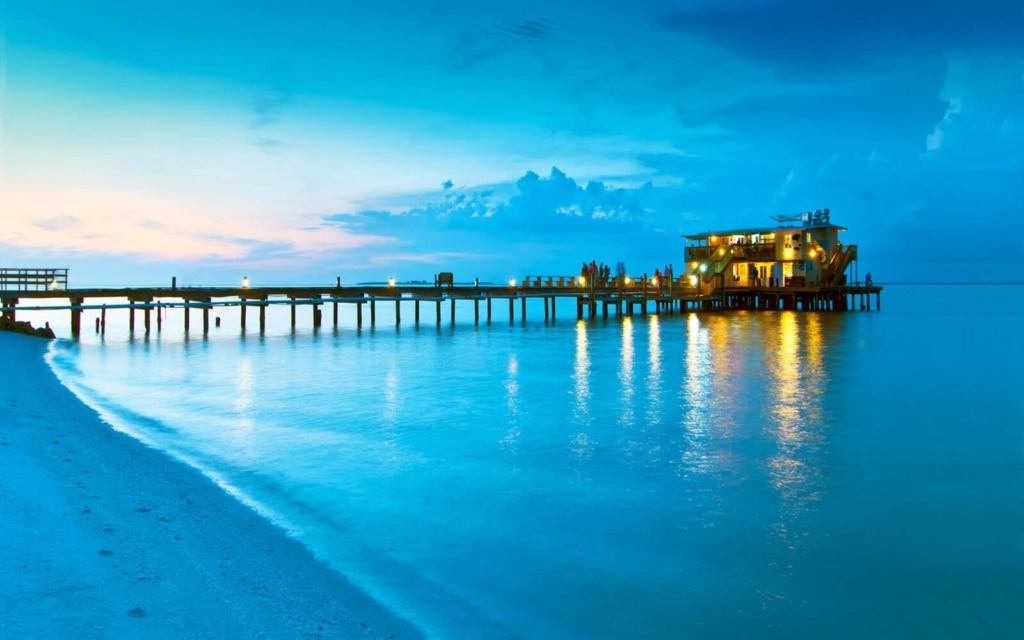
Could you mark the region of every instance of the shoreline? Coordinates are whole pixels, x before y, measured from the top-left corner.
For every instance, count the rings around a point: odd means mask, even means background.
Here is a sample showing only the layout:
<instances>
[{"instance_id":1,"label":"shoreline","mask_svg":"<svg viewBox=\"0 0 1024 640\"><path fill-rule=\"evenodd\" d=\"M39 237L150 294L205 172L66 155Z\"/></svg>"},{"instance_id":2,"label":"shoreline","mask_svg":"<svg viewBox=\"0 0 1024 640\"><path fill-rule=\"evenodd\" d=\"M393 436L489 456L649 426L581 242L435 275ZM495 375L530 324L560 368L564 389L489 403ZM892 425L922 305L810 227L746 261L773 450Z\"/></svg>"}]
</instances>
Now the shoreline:
<instances>
[{"instance_id":1,"label":"shoreline","mask_svg":"<svg viewBox=\"0 0 1024 640\"><path fill-rule=\"evenodd\" d=\"M0 351L8 365L0 387L0 513L4 525L0 543L0 596L6 604L0 618L0 638L30 637L279 638L419 638L422 633L313 556L307 548L230 495L197 470L110 427L59 380L44 360L49 341L0 331Z\"/></svg>"}]
</instances>

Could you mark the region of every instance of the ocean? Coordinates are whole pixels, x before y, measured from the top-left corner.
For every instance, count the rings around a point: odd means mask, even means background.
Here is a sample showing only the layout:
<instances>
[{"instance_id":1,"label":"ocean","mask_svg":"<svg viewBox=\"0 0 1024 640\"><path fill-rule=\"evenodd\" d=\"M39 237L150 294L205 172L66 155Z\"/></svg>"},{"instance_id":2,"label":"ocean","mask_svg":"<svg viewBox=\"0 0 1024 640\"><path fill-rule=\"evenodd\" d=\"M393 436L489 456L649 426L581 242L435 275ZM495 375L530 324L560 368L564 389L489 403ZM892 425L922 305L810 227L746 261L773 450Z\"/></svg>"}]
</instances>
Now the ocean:
<instances>
[{"instance_id":1,"label":"ocean","mask_svg":"<svg viewBox=\"0 0 1024 640\"><path fill-rule=\"evenodd\" d=\"M1024 619L1024 287L889 286L882 295L882 311L682 313L576 321L563 301L561 317L546 322L539 307L511 323L499 303L493 323L474 326L471 305L436 326L431 312L417 328L407 310L399 327L382 304L375 329L358 330L347 308L338 327L313 330L305 309L293 333L285 307L270 308L267 334L240 333L237 310L220 309L221 327L184 336L179 309L170 311L161 333L131 335L111 311L105 339L93 334L90 314L81 341L56 341L47 358L64 383L115 427L194 466L308 546L321 559L434 638L1019 637Z\"/></svg>"}]
</instances>

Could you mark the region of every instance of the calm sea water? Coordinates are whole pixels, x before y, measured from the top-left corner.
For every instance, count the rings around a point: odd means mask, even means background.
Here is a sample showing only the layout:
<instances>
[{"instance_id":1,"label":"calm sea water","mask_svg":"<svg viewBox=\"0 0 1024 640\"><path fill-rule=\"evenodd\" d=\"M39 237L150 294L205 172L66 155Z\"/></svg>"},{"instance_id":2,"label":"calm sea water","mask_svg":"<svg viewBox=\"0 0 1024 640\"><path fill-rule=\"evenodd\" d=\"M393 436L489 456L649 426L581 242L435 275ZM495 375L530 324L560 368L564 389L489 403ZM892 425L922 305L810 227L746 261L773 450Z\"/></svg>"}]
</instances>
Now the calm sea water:
<instances>
[{"instance_id":1,"label":"calm sea water","mask_svg":"<svg viewBox=\"0 0 1024 640\"><path fill-rule=\"evenodd\" d=\"M889 287L880 312L836 314L791 312L681 314L578 322L569 316L547 324L534 306L525 325L497 312L493 324L473 327L471 306L459 311L459 323L434 326L431 307L418 330L405 310L400 329L379 312L377 329L357 331L347 315L339 329L289 331L286 309L273 310L269 334L240 336L235 315L206 339L182 336L180 311L172 311L160 335L130 340L124 327L55 346L50 361L64 381L119 428L198 467L307 544L317 555L432 636L457 638L796 637L1018 637L1024 626L1024 288Z\"/></svg>"}]
</instances>

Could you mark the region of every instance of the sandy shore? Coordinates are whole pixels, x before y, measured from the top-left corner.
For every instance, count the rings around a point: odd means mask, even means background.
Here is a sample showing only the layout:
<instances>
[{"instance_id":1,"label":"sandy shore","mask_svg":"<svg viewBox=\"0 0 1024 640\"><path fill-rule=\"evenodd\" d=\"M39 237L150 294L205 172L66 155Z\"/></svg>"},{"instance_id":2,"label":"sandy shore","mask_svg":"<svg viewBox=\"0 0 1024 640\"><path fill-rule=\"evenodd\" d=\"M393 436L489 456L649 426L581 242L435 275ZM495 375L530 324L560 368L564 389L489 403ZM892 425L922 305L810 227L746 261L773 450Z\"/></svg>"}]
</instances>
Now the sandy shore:
<instances>
[{"instance_id":1,"label":"sandy shore","mask_svg":"<svg viewBox=\"0 0 1024 640\"><path fill-rule=\"evenodd\" d=\"M0 638L413 638L422 635L319 561L303 546L235 500L199 472L110 428L61 384L43 360L48 341L0 331L0 357L3 363L0 397Z\"/></svg>"}]
</instances>

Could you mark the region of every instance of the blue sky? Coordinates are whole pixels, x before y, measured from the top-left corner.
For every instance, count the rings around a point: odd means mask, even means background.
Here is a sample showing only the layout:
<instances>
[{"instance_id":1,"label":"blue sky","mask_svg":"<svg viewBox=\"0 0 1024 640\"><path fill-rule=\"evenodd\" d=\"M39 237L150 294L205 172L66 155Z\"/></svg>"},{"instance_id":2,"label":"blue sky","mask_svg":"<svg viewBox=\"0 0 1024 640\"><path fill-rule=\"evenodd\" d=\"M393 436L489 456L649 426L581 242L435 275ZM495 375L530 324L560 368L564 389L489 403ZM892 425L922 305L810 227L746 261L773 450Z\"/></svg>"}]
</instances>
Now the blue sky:
<instances>
[{"instance_id":1,"label":"blue sky","mask_svg":"<svg viewBox=\"0 0 1024 640\"><path fill-rule=\"evenodd\" d=\"M146 284L170 280L199 284L233 283L244 273L258 283L430 278L437 270L499 282L511 276L572 273L582 260L625 261L634 274L682 260L682 233L772 224L768 216L829 207L877 280L1024 280L1024 1L857 2L842 6L806 0L575 2L519 2L505 6L437 0L424 2L160 3L8 0L2 15L0 261L5 266L70 266L73 283Z\"/></svg>"}]
</instances>

